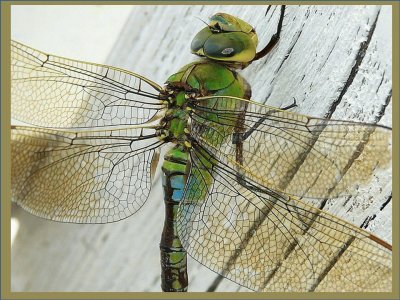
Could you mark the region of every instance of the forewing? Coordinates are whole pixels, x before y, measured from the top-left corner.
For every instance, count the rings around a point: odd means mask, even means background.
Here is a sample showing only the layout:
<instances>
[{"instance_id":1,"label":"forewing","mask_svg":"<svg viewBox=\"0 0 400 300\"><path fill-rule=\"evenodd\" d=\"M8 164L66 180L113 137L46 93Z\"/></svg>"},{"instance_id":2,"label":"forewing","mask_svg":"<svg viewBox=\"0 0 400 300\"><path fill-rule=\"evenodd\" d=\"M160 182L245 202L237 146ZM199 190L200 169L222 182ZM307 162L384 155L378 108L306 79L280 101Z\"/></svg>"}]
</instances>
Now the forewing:
<instances>
[{"instance_id":1,"label":"forewing","mask_svg":"<svg viewBox=\"0 0 400 300\"><path fill-rule=\"evenodd\" d=\"M38 216L58 221L78 223L105 223L117 221L126 218L135 212L144 204L150 192L151 184L151 173L157 163L157 149L162 143L155 136L153 129L138 129L132 128L97 131L87 131L77 132L17 126L12 128L11 152L12 164L12 190L13 200L25 209Z\"/></svg>"},{"instance_id":2,"label":"forewing","mask_svg":"<svg viewBox=\"0 0 400 300\"><path fill-rule=\"evenodd\" d=\"M139 75L113 67L78 61L47 54L14 41L11 41L12 102L12 118L33 125L45 127L62 128L100 127L111 125L123 125L142 124L152 119L159 110L164 108L159 99L161 87L149 80Z\"/></svg>"},{"instance_id":3,"label":"forewing","mask_svg":"<svg viewBox=\"0 0 400 300\"><path fill-rule=\"evenodd\" d=\"M369 124L335 120L319 119L286 111L233 97L206 97L191 103L193 104L191 137L220 160L237 170L242 176L250 178L259 184L289 195L294 195L298 197L329 198L352 194L357 186L368 181L376 168L391 168L391 130L385 127Z\"/></svg>"},{"instance_id":4,"label":"forewing","mask_svg":"<svg viewBox=\"0 0 400 300\"><path fill-rule=\"evenodd\" d=\"M323 211L290 197L279 194L248 180L237 182L236 171L220 163L209 168L205 162L211 161L196 150L191 150L192 165L183 201L179 208L178 217L178 230L183 246L193 258L219 274L241 285L257 291L281 292L328 291L336 292L343 291L359 292L376 291L391 291L392 286L391 253L387 244L365 231Z\"/></svg>"}]
</instances>

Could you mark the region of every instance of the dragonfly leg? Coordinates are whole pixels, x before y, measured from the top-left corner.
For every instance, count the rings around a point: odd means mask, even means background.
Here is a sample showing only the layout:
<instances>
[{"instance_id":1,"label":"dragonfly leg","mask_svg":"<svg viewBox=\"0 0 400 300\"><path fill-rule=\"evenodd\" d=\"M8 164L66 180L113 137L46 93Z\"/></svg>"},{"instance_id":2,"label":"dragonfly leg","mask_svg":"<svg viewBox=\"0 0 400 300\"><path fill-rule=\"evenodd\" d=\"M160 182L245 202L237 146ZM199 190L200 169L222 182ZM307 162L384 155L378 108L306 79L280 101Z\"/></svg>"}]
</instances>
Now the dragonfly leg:
<instances>
[{"instance_id":1,"label":"dragonfly leg","mask_svg":"<svg viewBox=\"0 0 400 300\"><path fill-rule=\"evenodd\" d=\"M258 60L268 54L274 47L277 43L279 41L282 28L283 21L284 17L285 9L285 5L282 5L281 7L281 11L280 16L277 27L277 31L276 32L271 38L267 45L259 52L257 53L252 61Z\"/></svg>"},{"instance_id":2,"label":"dragonfly leg","mask_svg":"<svg viewBox=\"0 0 400 300\"><path fill-rule=\"evenodd\" d=\"M280 108L282 110L289 110L295 107L297 107L297 103L295 98L293 96L293 103L290 104L290 105Z\"/></svg>"}]
</instances>

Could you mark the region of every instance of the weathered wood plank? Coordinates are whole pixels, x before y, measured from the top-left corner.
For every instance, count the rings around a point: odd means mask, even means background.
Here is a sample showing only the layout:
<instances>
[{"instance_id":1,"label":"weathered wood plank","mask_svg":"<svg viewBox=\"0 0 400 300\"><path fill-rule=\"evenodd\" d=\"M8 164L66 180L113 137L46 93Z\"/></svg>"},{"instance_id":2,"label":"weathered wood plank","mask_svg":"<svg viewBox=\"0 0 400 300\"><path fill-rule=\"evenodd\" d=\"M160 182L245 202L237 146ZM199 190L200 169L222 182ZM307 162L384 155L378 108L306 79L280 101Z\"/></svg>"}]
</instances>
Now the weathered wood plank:
<instances>
[{"instance_id":1,"label":"weathered wood plank","mask_svg":"<svg viewBox=\"0 0 400 300\"><path fill-rule=\"evenodd\" d=\"M391 7L365 6L288 6L286 13L281 40L271 54L241 72L253 87L253 99L278 107L287 106L295 98L298 105L294 111L315 116L356 120L391 125ZM33 217L20 210L15 210L15 216L20 222L20 230L13 245L12 264L12 290L17 291L160 291L159 243L163 219L163 200L160 182L156 181L148 202L136 215L118 223L102 225L75 225L50 222ZM131 70L162 84L169 75L183 65L195 59L189 52L189 43L194 34L204 25L194 17L204 19L220 10L238 16L254 25L259 35L260 45L264 46L275 30L279 9L272 7L266 16L267 6L136 6L132 10L106 63ZM350 199L331 200L324 208L366 229L391 242L391 191L390 172L379 172L368 187L360 187L360 195ZM247 291L229 280L219 281L217 274L189 259L189 291L206 291L210 286L217 291ZM94 52L103 45L95 44L91 46ZM47 37L52 37L52 28L48 28ZM376 22L375 31L371 30ZM43 50L48 49L34 45Z\"/></svg>"}]
</instances>

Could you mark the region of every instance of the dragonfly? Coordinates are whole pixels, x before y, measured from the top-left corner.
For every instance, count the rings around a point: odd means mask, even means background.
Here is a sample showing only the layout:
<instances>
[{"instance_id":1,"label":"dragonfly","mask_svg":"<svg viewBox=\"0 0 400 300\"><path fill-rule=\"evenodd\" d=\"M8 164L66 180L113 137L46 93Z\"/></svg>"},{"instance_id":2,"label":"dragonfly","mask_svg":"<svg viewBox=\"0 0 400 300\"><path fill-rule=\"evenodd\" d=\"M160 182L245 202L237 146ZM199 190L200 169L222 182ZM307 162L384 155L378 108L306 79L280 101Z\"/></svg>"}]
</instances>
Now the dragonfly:
<instances>
[{"instance_id":1,"label":"dragonfly","mask_svg":"<svg viewBox=\"0 0 400 300\"><path fill-rule=\"evenodd\" d=\"M114 67L79 61L48 54L15 41L11 42L12 96L12 118L25 124L12 127L11 135L13 201L32 214L55 221L78 223L108 223L123 220L138 211L148 199L162 148L166 151L162 165L165 212L165 222L160 244L162 291L184 292L188 290L187 254L218 274L255 291L390 291L392 282L392 246L368 232L305 201L309 198L320 200L354 194L358 183L368 183L375 169L388 167L391 161L391 129L380 125L312 117L291 112L291 106L284 108L270 107L251 100L251 87L236 71L267 55L279 40L285 9L282 5L277 32L260 52L256 51L258 40L254 27L238 18L222 13L211 16L209 24L192 39L191 51L201 59L183 67L168 78L164 87L140 75Z\"/></svg>"}]
</instances>

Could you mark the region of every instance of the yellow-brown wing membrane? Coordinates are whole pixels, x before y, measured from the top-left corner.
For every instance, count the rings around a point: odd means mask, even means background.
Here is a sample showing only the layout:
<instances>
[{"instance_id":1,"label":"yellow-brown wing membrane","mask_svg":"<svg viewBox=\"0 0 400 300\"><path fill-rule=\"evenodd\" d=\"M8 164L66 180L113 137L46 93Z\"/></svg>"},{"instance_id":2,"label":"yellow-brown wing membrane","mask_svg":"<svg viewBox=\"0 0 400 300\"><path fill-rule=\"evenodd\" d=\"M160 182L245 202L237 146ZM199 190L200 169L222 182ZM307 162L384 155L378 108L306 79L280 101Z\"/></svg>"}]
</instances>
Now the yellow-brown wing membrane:
<instances>
[{"instance_id":1,"label":"yellow-brown wing membrane","mask_svg":"<svg viewBox=\"0 0 400 300\"><path fill-rule=\"evenodd\" d=\"M47 54L14 41L11 41L12 100L12 118L33 125L45 127L66 128L99 127L113 125L122 125L143 124L150 120L163 106L159 100L159 94L161 87L149 80L136 74L113 67L78 61Z\"/></svg>"},{"instance_id":2,"label":"yellow-brown wing membrane","mask_svg":"<svg viewBox=\"0 0 400 300\"><path fill-rule=\"evenodd\" d=\"M217 160L227 164L230 168L238 170L238 178L243 177L249 178L261 185L290 196L317 198L333 198L354 193L355 188L369 179L376 168L389 168L391 160L391 129L381 126L345 121L331 120L314 118L285 111L236 98L226 97L206 97L191 103L193 110L191 121L192 125L191 136ZM219 104L212 107L213 102Z\"/></svg>"},{"instance_id":3,"label":"yellow-brown wing membrane","mask_svg":"<svg viewBox=\"0 0 400 300\"><path fill-rule=\"evenodd\" d=\"M237 185L237 170L221 162L213 162L210 168L209 152L194 142L190 155L192 164L183 201L178 210L178 231L183 245L190 255L209 268L233 281L256 291L300 292L305 291L346 291L355 292L378 291L391 291L392 268L391 251L382 244L377 243L369 233L336 217L292 197L277 193L261 185L249 178L244 178Z\"/></svg>"},{"instance_id":4,"label":"yellow-brown wing membrane","mask_svg":"<svg viewBox=\"0 0 400 300\"><path fill-rule=\"evenodd\" d=\"M106 223L121 220L133 214L145 203L150 191L152 174L158 159L157 148L163 143L156 137L153 129L130 128L96 131L69 131L17 126L12 129L11 149L12 153L12 184L13 200L30 212L38 216L58 221L80 223Z\"/></svg>"}]
</instances>

